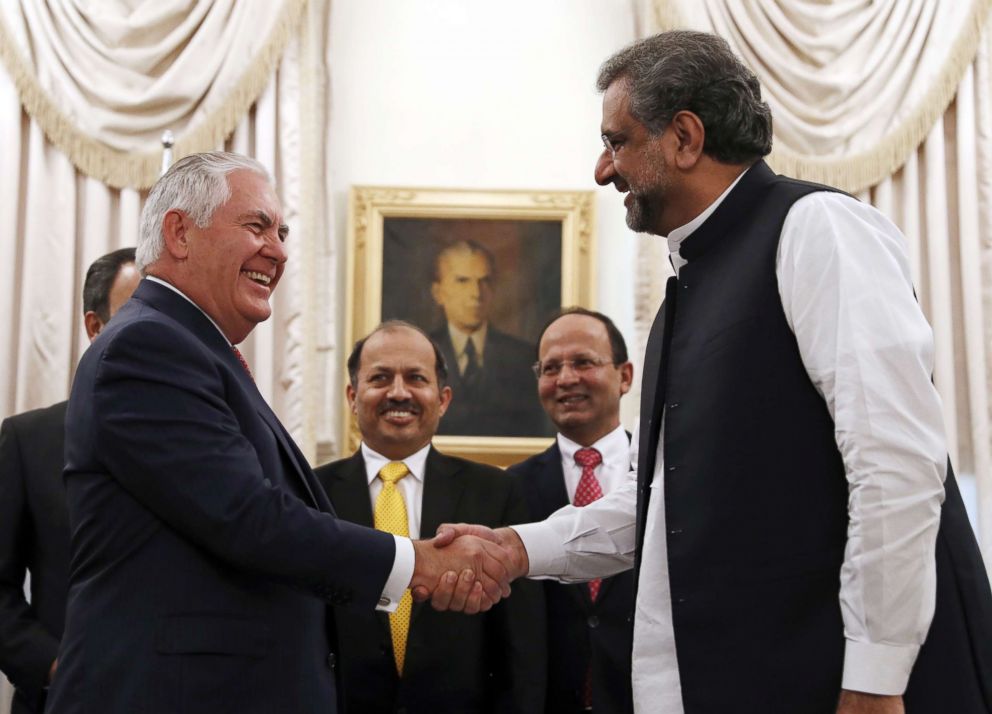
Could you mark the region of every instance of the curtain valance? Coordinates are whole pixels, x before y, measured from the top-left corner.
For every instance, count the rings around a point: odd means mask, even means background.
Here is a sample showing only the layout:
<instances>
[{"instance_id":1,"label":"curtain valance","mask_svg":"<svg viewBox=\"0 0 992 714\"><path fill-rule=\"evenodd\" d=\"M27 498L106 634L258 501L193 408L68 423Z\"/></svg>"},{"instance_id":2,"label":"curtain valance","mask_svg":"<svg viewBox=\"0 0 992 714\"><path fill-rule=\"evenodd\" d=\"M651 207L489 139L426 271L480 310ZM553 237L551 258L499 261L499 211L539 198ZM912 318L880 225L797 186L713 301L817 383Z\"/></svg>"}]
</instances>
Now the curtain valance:
<instances>
[{"instance_id":1,"label":"curtain valance","mask_svg":"<svg viewBox=\"0 0 992 714\"><path fill-rule=\"evenodd\" d=\"M974 60L981 32L992 4L989 0L835 0L828 3L781 0L654 0L654 20L661 29L690 28L713 32L725 38L757 74L773 113L775 142L770 162L779 172L836 186L855 192L876 184L899 169L950 105L965 71Z\"/></svg>"},{"instance_id":2,"label":"curtain valance","mask_svg":"<svg viewBox=\"0 0 992 714\"><path fill-rule=\"evenodd\" d=\"M0 3L0 57L14 81L25 110L42 128L49 140L67 155L78 169L114 187L148 188L158 177L161 165L161 135L168 129L176 136L175 156L220 147L268 83L285 47L300 20L306 0L120 0L93 2L86 0L17 0Z\"/></svg>"}]
</instances>

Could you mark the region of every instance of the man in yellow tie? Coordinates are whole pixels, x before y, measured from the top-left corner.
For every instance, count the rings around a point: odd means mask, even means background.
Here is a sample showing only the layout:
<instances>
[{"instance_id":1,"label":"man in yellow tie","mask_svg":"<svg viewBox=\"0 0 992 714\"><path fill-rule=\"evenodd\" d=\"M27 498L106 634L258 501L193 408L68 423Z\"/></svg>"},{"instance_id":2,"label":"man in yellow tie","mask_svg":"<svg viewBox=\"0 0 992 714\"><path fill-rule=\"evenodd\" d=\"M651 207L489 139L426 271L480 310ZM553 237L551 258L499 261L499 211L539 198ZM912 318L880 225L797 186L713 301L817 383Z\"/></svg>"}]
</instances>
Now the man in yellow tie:
<instances>
[{"instance_id":1,"label":"man in yellow tie","mask_svg":"<svg viewBox=\"0 0 992 714\"><path fill-rule=\"evenodd\" d=\"M527 516L525 500L515 479L497 468L443 455L430 442L452 398L444 358L436 345L419 328L401 321L386 322L357 343L349 359L347 396L362 436L361 448L350 457L315 470L339 517L413 539L433 532L441 522L483 522L493 527L515 522ZM543 712L545 677L544 640L544 615L542 593L537 583L522 582L514 586L512 595L480 618L436 611L427 603L412 603L408 591L393 614L340 611L336 617L341 657L340 678L347 710L371 714L401 711L411 714L441 712Z\"/></svg>"}]
</instances>

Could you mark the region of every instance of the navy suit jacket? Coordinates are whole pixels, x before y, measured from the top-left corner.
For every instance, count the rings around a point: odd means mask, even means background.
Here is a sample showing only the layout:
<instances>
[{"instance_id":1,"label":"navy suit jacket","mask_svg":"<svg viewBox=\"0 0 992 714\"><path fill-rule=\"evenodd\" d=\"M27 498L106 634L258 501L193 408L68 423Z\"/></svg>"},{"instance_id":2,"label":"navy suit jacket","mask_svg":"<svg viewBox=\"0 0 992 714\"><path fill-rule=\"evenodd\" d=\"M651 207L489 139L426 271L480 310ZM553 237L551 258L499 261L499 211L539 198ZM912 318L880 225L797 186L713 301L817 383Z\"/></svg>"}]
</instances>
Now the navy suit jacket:
<instances>
[{"instance_id":1,"label":"navy suit jacket","mask_svg":"<svg viewBox=\"0 0 992 714\"><path fill-rule=\"evenodd\" d=\"M545 596L547 605L548 685L546 713L551 714L572 714L582 711L583 690L587 668L591 667L593 711L599 714L628 714L633 711L631 673L634 593L634 573L629 570L603 580L597 599L591 601L587 584L564 584L544 580ZM508 469L519 477L528 501L530 520L540 521L570 502L565 485L560 452L557 441L548 449Z\"/></svg>"},{"instance_id":2,"label":"navy suit jacket","mask_svg":"<svg viewBox=\"0 0 992 714\"><path fill-rule=\"evenodd\" d=\"M84 355L77 372L67 414L65 482L72 540L68 604L59 667L48 699L48 712L204 712L264 712L324 713L335 711L334 640L327 602L371 611L377 602L394 560L393 536L338 520L305 460L257 390L222 335L196 306L166 287L146 280Z\"/></svg>"},{"instance_id":3,"label":"navy suit jacket","mask_svg":"<svg viewBox=\"0 0 992 714\"><path fill-rule=\"evenodd\" d=\"M540 583L523 580L514 582L511 596L486 613L472 616L433 610L429 603L413 603L402 679L396 674L389 623L384 612L350 613L337 609L336 617L342 657L341 678L347 714L431 714L444 712L536 714L544 710L544 605ZM516 479L497 468L442 454L432 448L426 461L421 510L421 536L431 536L443 522L470 522L496 527L526 520L527 508ZM374 520L364 460L360 450L350 457L318 468L316 472L341 518L371 526Z\"/></svg>"},{"instance_id":4,"label":"navy suit jacket","mask_svg":"<svg viewBox=\"0 0 992 714\"><path fill-rule=\"evenodd\" d=\"M69 535L62 472L64 465L64 430L67 401L7 418L0 427L0 668L16 687L12 708L13 714L40 712L44 704L43 692L52 661L56 658L64 620L69 561ZM24 598L25 571L30 571L31 603Z\"/></svg>"}]
</instances>

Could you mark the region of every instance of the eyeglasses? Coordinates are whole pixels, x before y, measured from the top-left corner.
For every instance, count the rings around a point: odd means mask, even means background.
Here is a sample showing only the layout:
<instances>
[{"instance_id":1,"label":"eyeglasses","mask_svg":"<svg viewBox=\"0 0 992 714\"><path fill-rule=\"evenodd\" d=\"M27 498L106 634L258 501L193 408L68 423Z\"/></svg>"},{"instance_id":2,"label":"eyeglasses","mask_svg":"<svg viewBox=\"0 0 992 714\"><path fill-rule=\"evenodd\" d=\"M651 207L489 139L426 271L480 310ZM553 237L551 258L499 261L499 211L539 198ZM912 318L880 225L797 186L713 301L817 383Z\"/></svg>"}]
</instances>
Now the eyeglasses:
<instances>
[{"instance_id":1,"label":"eyeglasses","mask_svg":"<svg viewBox=\"0 0 992 714\"><path fill-rule=\"evenodd\" d=\"M539 361L532 364L532 369L535 375L538 379L545 378L554 378L558 376L566 366L570 367L573 371L579 374L587 373L602 366L614 363L610 360L600 358L581 357L571 360L551 361L543 362Z\"/></svg>"},{"instance_id":2,"label":"eyeglasses","mask_svg":"<svg viewBox=\"0 0 992 714\"><path fill-rule=\"evenodd\" d=\"M606 134L601 134L601 139L605 148L609 151L612 159L615 160L617 151L620 146L616 146Z\"/></svg>"}]
</instances>

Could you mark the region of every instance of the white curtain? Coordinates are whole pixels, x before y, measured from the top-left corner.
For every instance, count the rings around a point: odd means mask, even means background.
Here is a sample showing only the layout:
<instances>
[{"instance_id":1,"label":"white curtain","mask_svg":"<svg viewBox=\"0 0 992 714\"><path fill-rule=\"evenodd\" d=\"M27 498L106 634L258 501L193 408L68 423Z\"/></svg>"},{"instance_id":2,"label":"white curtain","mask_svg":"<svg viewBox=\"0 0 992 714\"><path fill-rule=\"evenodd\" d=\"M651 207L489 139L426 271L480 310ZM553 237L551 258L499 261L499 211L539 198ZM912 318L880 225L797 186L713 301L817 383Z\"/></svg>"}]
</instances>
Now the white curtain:
<instances>
[{"instance_id":1,"label":"white curtain","mask_svg":"<svg viewBox=\"0 0 992 714\"><path fill-rule=\"evenodd\" d=\"M0 80L0 205L11 226L2 236L8 258L1 269L0 314L7 316L0 333L0 417L66 399L76 363L87 342L81 327L81 285L87 265L102 253L136 242L139 213L147 187L159 172L161 148L157 140L165 127L176 132L176 157L197 149L226 148L256 157L273 172L291 230L289 267L274 300L274 318L258 327L243 347L262 392L308 455L313 456L318 438L336 433L332 415L320 406L329 400L311 385L326 384L326 364L315 357L335 327L324 307L330 302L331 281L317 279L317 271L328 268L331 241L325 147L327 1L273 3L268 0L141 0L88 6L24 0L2 5L0 33L5 33ZM203 145L241 103L241 111L222 138ZM130 180L131 186L111 187L106 176ZM251 22L255 32L231 32ZM250 98L244 91L257 84L259 90ZM99 83L86 69L100 69ZM242 57L238 66L231 66L231 55ZM99 178L89 172L94 166L104 172ZM146 182L148 160L155 169ZM242 34L268 40L245 41Z\"/></svg>"},{"instance_id":2,"label":"white curtain","mask_svg":"<svg viewBox=\"0 0 992 714\"><path fill-rule=\"evenodd\" d=\"M918 299L934 330L936 349L935 383L942 398L951 456L958 473L974 475L977 482L979 533L987 565L992 566L992 434L988 399L992 382L992 128L992 66L988 36L982 32L990 7L988 0L949 3L914 0L875 2L792 3L781 1L654 0L647 6L650 31L683 27L720 33L757 73L774 117L775 148L769 162L779 172L844 188L883 211L906 234ZM636 334L642 348L670 269L664 244L642 237L638 259L644 273L636 285Z\"/></svg>"}]
</instances>

